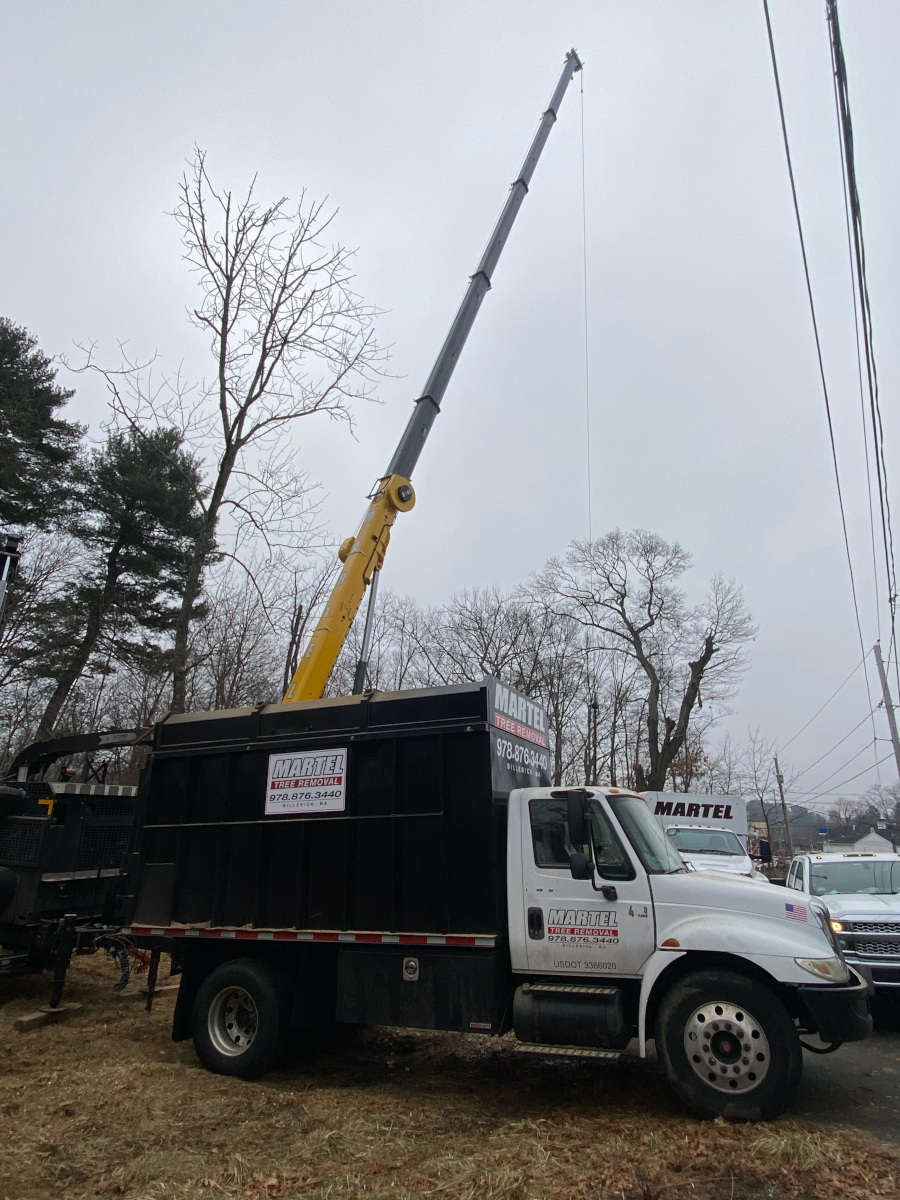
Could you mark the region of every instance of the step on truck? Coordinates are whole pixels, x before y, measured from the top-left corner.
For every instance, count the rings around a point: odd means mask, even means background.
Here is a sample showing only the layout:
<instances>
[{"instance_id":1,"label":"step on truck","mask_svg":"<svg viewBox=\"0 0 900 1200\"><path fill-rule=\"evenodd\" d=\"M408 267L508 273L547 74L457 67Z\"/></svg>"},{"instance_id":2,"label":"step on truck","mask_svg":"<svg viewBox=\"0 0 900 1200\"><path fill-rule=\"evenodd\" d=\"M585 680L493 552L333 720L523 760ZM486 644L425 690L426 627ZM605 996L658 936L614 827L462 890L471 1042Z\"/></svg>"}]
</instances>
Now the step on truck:
<instances>
[{"instance_id":1,"label":"step on truck","mask_svg":"<svg viewBox=\"0 0 900 1200\"><path fill-rule=\"evenodd\" d=\"M159 724L139 788L139 849L127 875L125 936L163 941L184 964L172 1037L193 1040L203 1065L222 1074L253 1078L274 1064L289 1038L312 1047L334 1027L366 1024L513 1037L522 1053L613 1060L634 1040L642 1057L652 1042L670 1084L696 1114L737 1119L769 1119L786 1108L801 1076L801 1038L817 1035L829 1047L869 1035L866 985L847 967L816 901L714 872L689 871L638 794L610 787L551 787L547 717L543 707L491 677L477 684L171 716Z\"/></svg>"}]
</instances>

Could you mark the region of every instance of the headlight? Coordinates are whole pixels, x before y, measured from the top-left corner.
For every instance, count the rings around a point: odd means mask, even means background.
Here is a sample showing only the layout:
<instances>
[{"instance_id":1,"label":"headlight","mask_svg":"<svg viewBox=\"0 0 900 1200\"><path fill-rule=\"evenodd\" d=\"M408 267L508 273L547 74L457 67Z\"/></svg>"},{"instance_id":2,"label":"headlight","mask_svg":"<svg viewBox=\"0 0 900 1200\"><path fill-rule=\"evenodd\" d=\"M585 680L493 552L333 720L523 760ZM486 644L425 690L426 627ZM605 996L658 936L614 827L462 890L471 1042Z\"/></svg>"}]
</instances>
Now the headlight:
<instances>
[{"instance_id":1,"label":"headlight","mask_svg":"<svg viewBox=\"0 0 900 1200\"><path fill-rule=\"evenodd\" d=\"M838 956L825 959L795 958L795 963L802 969L824 981L832 983L846 983L849 978L849 973L845 965Z\"/></svg>"},{"instance_id":2,"label":"headlight","mask_svg":"<svg viewBox=\"0 0 900 1200\"><path fill-rule=\"evenodd\" d=\"M831 919L830 923L831 929L836 933L841 933L844 931L844 927L840 920Z\"/></svg>"}]
</instances>

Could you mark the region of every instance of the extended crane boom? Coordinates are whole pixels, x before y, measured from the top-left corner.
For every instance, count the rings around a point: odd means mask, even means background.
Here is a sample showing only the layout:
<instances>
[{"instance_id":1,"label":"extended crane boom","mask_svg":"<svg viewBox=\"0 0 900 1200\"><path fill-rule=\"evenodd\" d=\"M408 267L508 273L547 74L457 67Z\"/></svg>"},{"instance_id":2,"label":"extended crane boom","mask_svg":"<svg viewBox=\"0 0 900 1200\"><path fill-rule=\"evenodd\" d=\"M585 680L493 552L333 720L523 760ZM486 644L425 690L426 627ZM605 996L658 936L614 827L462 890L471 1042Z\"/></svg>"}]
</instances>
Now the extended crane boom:
<instances>
[{"instance_id":1,"label":"extended crane boom","mask_svg":"<svg viewBox=\"0 0 900 1200\"><path fill-rule=\"evenodd\" d=\"M416 500L410 480L461 352L491 282L491 278L520 207L570 81L583 65L574 49L568 53L559 80L499 218L424 388L385 474L378 481L369 498L371 502L355 537L345 539L339 550L342 569L285 694L285 702L320 698L369 584L377 580L397 513L411 510ZM361 661L355 690L362 690L365 661Z\"/></svg>"}]
</instances>

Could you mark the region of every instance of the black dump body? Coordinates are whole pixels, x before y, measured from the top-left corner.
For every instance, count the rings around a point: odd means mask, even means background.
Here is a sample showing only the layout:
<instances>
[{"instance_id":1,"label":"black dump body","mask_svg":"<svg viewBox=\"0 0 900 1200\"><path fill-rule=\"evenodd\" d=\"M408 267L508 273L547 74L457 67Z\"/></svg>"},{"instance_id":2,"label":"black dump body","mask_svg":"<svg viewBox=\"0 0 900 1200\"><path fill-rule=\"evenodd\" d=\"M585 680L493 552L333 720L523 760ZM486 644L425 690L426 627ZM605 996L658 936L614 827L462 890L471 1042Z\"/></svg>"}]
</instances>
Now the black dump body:
<instances>
[{"instance_id":1,"label":"black dump body","mask_svg":"<svg viewBox=\"0 0 900 1200\"><path fill-rule=\"evenodd\" d=\"M153 752L140 787L143 829L136 893L124 918L138 926L365 932L504 936L506 801L511 788L548 783L547 719L539 707L490 678L476 684L170 717L156 727Z\"/></svg>"},{"instance_id":2,"label":"black dump body","mask_svg":"<svg viewBox=\"0 0 900 1200\"><path fill-rule=\"evenodd\" d=\"M137 799L134 787L38 782L4 784L0 798L0 942L6 952L42 948L41 930L71 913L81 924L111 922L123 878L123 868L133 844Z\"/></svg>"}]
</instances>

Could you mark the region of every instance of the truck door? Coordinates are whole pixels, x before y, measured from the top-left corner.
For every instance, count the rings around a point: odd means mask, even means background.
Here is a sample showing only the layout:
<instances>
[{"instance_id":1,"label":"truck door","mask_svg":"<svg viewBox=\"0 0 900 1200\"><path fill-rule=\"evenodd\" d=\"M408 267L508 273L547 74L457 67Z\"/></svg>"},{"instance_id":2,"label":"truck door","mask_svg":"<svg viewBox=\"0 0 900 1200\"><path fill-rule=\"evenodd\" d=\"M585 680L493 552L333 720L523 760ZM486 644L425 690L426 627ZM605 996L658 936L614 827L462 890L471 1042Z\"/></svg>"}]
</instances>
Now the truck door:
<instances>
[{"instance_id":1,"label":"truck door","mask_svg":"<svg viewBox=\"0 0 900 1200\"><path fill-rule=\"evenodd\" d=\"M575 848L569 840L566 799L535 796L528 801L521 823L526 958L528 970L554 974L636 976L654 948L655 936L653 909L648 877L640 863L624 842L601 799L591 802L590 828L597 871L593 879L575 880L570 871L569 856Z\"/></svg>"}]
</instances>

